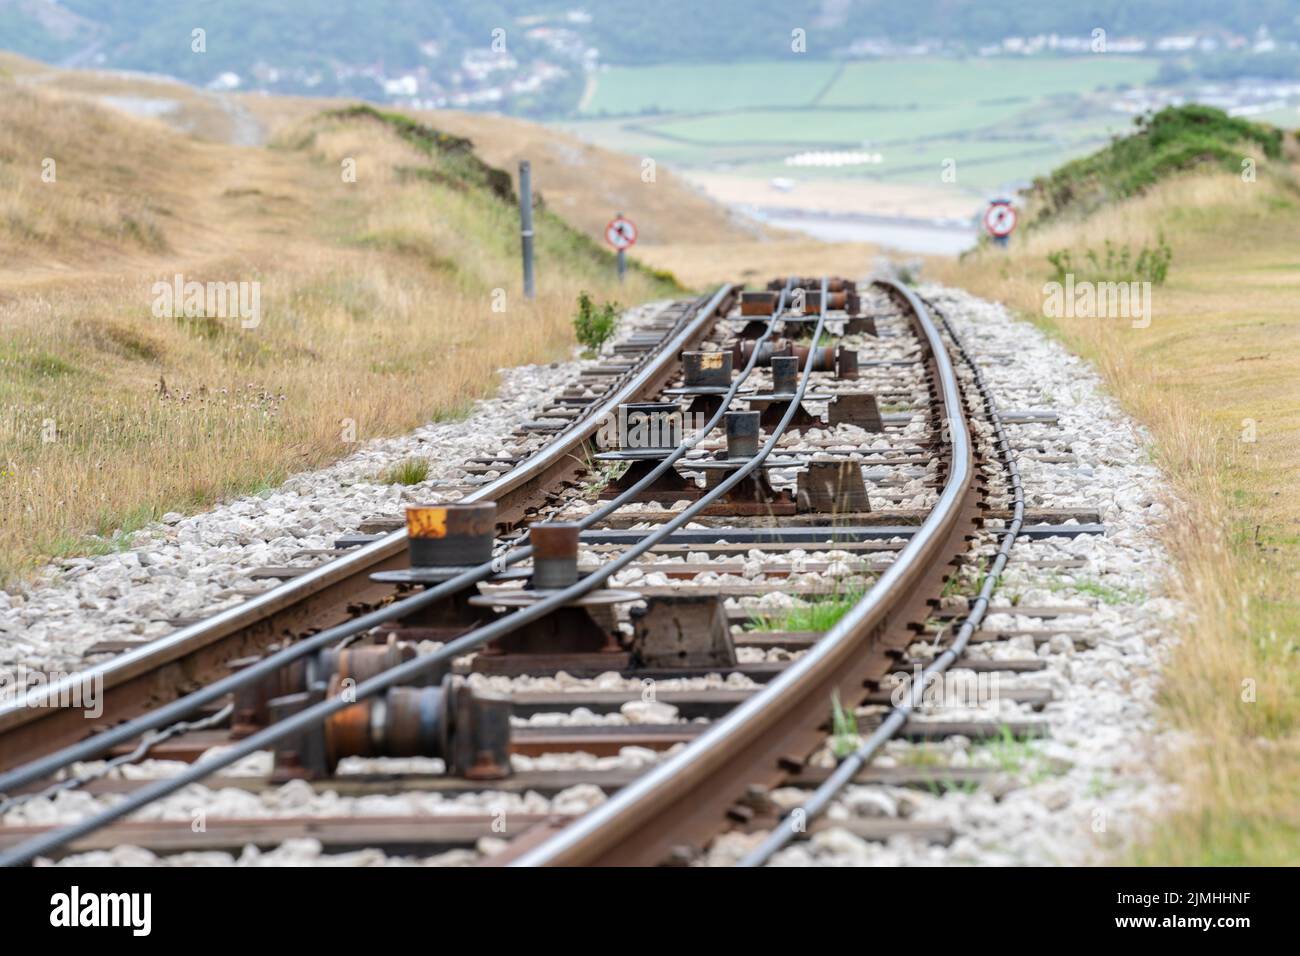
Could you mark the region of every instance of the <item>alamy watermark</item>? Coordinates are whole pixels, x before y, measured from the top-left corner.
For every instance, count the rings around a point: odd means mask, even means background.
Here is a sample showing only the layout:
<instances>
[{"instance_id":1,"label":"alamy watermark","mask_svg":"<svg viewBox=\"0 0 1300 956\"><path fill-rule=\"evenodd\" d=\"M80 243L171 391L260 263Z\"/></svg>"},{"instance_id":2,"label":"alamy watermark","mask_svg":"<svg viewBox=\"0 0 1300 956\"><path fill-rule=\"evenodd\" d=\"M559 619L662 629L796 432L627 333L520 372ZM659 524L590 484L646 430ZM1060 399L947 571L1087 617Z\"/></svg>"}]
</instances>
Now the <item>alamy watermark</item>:
<instances>
[{"instance_id":1,"label":"alamy watermark","mask_svg":"<svg viewBox=\"0 0 1300 956\"><path fill-rule=\"evenodd\" d=\"M1043 286L1043 314L1050 318L1119 318L1132 320L1132 327L1137 329L1148 328L1151 323L1151 295L1152 283L1148 281L1109 282L1077 281L1072 273L1065 273L1064 282L1050 281Z\"/></svg>"},{"instance_id":2,"label":"alamy watermark","mask_svg":"<svg viewBox=\"0 0 1300 956\"><path fill-rule=\"evenodd\" d=\"M691 440L705 428L712 416L677 410L655 414L647 414L620 408L617 414L608 416L603 420L595 435L596 445L603 450L634 449L671 449L686 441Z\"/></svg>"},{"instance_id":3,"label":"alamy watermark","mask_svg":"<svg viewBox=\"0 0 1300 956\"><path fill-rule=\"evenodd\" d=\"M186 281L183 275L178 272L172 282L158 281L152 285L152 314L157 318L239 318L242 329L254 329L261 324L261 290L259 281L201 282L194 280Z\"/></svg>"},{"instance_id":4,"label":"alamy watermark","mask_svg":"<svg viewBox=\"0 0 1300 956\"><path fill-rule=\"evenodd\" d=\"M78 885L72 885L67 893L56 893L50 897L51 910L49 920L51 926L71 928L84 927L115 927L130 928L134 937L150 936L152 894L147 892L83 892Z\"/></svg>"},{"instance_id":5,"label":"alamy watermark","mask_svg":"<svg viewBox=\"0 0 1300 956\"><path fill-rule=\"evenodd\" d=\"M999 702L1000 696L999 673L963 670L926 673L921 664L914 664L912 673L898 672L892 675L891 704L897 708L910 701L914 686L919 685L921 689L921 706L929 709L975 707Z\"/></svg>"},{"instance_id":6,"label":"alamy watermark","mask_svg":"<svg viewBox=\"0 0 1300 956\"><path fill-rule=\"evenodd\" d=\"M0 705L18 703L30 708L59 708L82 709L87 719L96 719L103 715L103 673L86 672L38 671L21 665L16 668L0 668Z\"/></svg>"}]
</instances>

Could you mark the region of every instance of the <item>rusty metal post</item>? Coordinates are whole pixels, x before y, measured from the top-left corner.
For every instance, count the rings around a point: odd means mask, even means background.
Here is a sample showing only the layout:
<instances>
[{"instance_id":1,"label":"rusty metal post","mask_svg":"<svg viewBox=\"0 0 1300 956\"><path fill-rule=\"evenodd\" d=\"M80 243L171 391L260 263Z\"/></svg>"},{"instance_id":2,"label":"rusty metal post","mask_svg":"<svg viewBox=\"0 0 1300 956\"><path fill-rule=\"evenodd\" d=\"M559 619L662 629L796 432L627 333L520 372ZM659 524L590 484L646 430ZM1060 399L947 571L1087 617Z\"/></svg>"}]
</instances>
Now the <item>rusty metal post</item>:
<instances>
[{"instance_id":1,"label":"rusty metal post","mask_svg":"<svg viewBox=\"0 0 1300 956\"><path fill-rule=\"evenodd\" d=\"M796 500L800 512L829 513L865 513L871 510L860 463L851 461L825 462L815 461L809 463L807 470L799 473Z\"/></svg>"},{"instance_id":2,"label":"rusty metal post","mask_svg":"<svg viewBox=\"0 0 1300 956\"><path fill-rule=\"evenodd\" d=\"M411 566L415 568L477 565L491 560L496 526L496 504L492 502L452 503L436 505L411 505L406 508L408 547Z\"/></svg>"},{"instance_id":3,"label":"rusty metal post","mask_svg":"<svg viewBox=\"0 0 1300 956\"><path fill-rule=\"evenodd\" d=\"M680 408L674 403L627 403L619 406L620 446L625 451L672 450L682 441L683 424Z\"/></svg>"},{"instance_id":4,"label":"rusty metal post","mask_svg":"<svg viewBox=\"0 0 1300 956\"><path fill-rule=\"evenodd\" d=\"M856 380L859 376L859 366L858 351L840 346L836 356L836 378L843 380Z\"/></svg>"},{"instance_id":5,"label":"rusty metal post","mask_svg":"<svg viewBox=\"0 0 1300 956\"><path fill-rule=\"evenodd\" d=\"M682 353L682 360L684 383L687 388L704 387L726 387L730 385L733 369L734 354L729 351L687 351Z\"/></svg>"},{"instance_id":6,"label":"rusty metal post","mask_svg":"<svg viewBox=\"0 0 1300 956\"><path fill-rule=\"evenodd\" d=\"M872 432L883 432L884 427L876 396L867 394L839 394L830 402L828 417L830 424L848 423Z\"/></svg>"},{"instance_id":7,"label":"rusty metal post","mask_svg":"<svg viewBox=\"0 0 1300 956\"><path fill-rule=\"evenodd\" d=\"M576 522L549 522L530 525L529 538L533 551L533 587L538 590L560 589L568 587L576 582L578 577L578 545L581 526Z\"/></svg>"}]
</instances>

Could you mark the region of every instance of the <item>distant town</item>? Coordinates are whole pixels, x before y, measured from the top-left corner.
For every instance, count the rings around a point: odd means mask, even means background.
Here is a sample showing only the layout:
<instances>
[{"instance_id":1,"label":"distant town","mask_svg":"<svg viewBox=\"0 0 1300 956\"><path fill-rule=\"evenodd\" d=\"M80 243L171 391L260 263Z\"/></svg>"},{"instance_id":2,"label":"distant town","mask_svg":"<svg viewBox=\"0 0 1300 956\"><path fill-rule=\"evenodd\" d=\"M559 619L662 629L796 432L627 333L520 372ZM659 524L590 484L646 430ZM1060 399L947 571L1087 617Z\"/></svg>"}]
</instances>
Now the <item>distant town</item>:
<instances>
[{"instance_id":1,"label":"distant town","mask_svg":"<svg viewBox=\"0 0 1300 956\"><path fill-rule=\"evenodd\" d=\"M601 61L600 51L584 38L583 29L593 18L579 7L559 14L521 18L518 32L502 30L482 46L451 50L434 38L419 43L423 63L395 68L384 64L336 65L331 72L320 68L293 68L258 62L246 75L223 71L207 85L220 91L255 90L328 94L336 90L374 89L369 98L405 107L561 114L576 110L588 79L609 66ZM1297 52L1297 43L1277 41L1262 27L1252 37L1219 30L1151 37L1109 36L1100 27L1089 36L1010 36L972 49L939 39L902 43L872 36L855 39L834 51L836 58L970 57L991 58L1102 55L1186 57L1230 54L1261 57ZM1194 99L1239 115L1254 115L1300 104L1300 80L1276 80L1246 75L1217 82L1179 83L1116 91L1113 107L1117 112L1138 114ZM556 96L562 86L570 95Z\"/></svg>"}]
</instances>

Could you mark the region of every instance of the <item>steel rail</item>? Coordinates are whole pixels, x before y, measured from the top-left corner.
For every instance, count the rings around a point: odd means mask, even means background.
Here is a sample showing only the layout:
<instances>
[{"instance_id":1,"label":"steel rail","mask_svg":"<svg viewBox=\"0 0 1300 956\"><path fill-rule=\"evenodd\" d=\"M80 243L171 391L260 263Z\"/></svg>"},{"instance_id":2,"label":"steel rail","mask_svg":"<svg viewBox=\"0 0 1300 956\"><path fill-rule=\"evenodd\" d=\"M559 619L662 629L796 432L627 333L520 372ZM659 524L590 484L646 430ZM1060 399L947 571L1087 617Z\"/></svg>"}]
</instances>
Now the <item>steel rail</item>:
<instances>
[{"instance_id":1,"label":"steel rail","mask_svg":"<svg viewBox=\"0 0 1300 956\"><path fill-rule=\"evenodd\" d=\"M974 508L972 448L958 382L942 340L923 304L904 285L883 281L878 283L909 306L921 340L926 344L951 437L949 471L938 503L889 567L864 597L802 657L678 754L661 762L596 808L511 862L512 866L651 865L662 861L676 844L706 839L716 831L727 809L761 770L768 780L780 779L779 758L786 756L790 726L811 723L815 735L828 710L831 688L843 688L860 696L864 652L895 618L923 603L922 594L957 547Z\"/></svg>"},{"instance_id":2,"label":"steel rail","mask_svg":"<svg viewBox=\"0 0 1300 956\"><path fill-rule=\"evenodd\" d=\"M626 489L607 504L598 508L579 521L580 527L586 529L603 520L634 499L638 492L652 483L665 473L688 452L692 449L720 423L742 384L746 381L757 364L761 345L768 340L785 311L787 295L790 291L793 279L788 279L764 331L754 342L749 360L733 381L724 395L720 396L719 407L705 425L686 441L680 444L650 472L630 488Z\"/></svg>"},{"instance_id":3,"label":"steel rail","mask_svg":"<svg viewBox=\"0 0 1300 956\"><path fill-rule=\"evenodd\" d=\"M184 718L196 708L265 677L306 654L344 640L370 628L411 613L490 577L501 563L507 566L531 557L531 547L517 547L506 554L404 600L325 631L290 646L197 691L106 732L43 757L0 776L0 794L51 774L75 762L92 759L111 747ZM784 312L788 282L767 327L758 341L746 366L729 388L713 418L688 441L676 449L663 464L605 506L578 522L585 529L619 508L703 439L719 423L728 405L756 365L759 345L769 337ZM0 811L10 804L0 804Z\"/></svg>"},{"instance_id":4,"label":"steel rail","mask_svg":"<svg viewBox=\"0 0 1300 956\"><path fill-rule=\"evenodd\" d=\"M451 641L438 650L399 665L359 684L349 699L333 697L310 706L239 741L216 756L205 758L178 774L143 787L114 806L68 826L38 835L0 854L0 866L22 865L38 856L103 827L242 758L303 731L370 696L433 672L457 658L548 614L590 592L684 524L758 468L775 447L798 408L811 378L813 362L808 358L795 397L770 438L750 460L675 517L613 561L585 575L574 584L523 609L519 609ZM819 319L811 339L814 349L824 330L827 298L826 279L822 282ZM449 581L418 596L422 598L451 586Z\"/></svg>"},{"instance_id":5,"label":"steel rail","mask_svg":"<svg viewBox=\"0 0 1300 956\"><path fill-rule=\"evenodd\" d=\"M0 767L15 764L14 756L40 745L64 747L0 774L0 795L48 775L73 762L92 758L147 731L184 718L196 708L233 691L262 674L265 667L275 669L341 639L407 615L491 575L489 563L429 590L338 625L268 656L252 668L228 675L136 717L142 707L113 707L108 694L127 694L197 650L222 642L243 631L263 625L283 609L305 604L322 590L366 580L371 572L404 559L406 532L404 528L250 600L105 663L68 676L0 706ZM588 409L582 427L572 427L520 466L459 500L465 502L492 501L536 482L589 441L603 420L624 403L665 379L678 353L701 336L736 286L722 285L675 336L641 362L643 367L601 404ZM86 722L72 709L46 706L45 701L79 700L86 686L96 687L105 715L120 712L125 722L85 740ZM178 681L191 677L183 671L175 676Z\"/></svg>"},{"instance_id":6,"label":"steel rail","mask_svg":"<svg viewBox=\"0 0 1300 956\"><path fill-rule=\"evenodd\" d=\"M340 642L371 628L406 615L489 578L501 566L516 564L531 556L531 547L515 547L504 555L500 555L441 584L369 614L354 619L285 648L194 692L108 731L0 775L0 794L51 774L75 762L92 759L106 749L183 718L196 708L263 678L306 654ZM579 523L585 529L618 509L698 443L718 424L731 400L756 366L758 350L756 346L747 364L729 388L713 418L691 438L666 459L664 463L606 505L582 519ZM767 328L757 341L759 345L770 336L785 307L786 286ZM0 813L11 804L0 802Z\"/></svg>"},{"instance_id":7,"label":"steel rail","mask_svg":"<svg viewBox=\"0 0 1300 956\"><path fill-rule=\"evenodd\" d=\"M925 689L933 678L946 672L963 654L972 636L986 616L991 597L1010 558L1010 553L1023 525L1025 503L1018 467L995 402L980 370L970 358L962 342L941 313L940 318L957 351L969 367L996 434L995 446L1002 454L1014 500L1013 516L976 598L949 647L922 669L918 679L912 682L907 700L895 707L881 724L852 754L845 758L802 806L785 817L766 839L739 861L738 867L759 867L770 860L773 855L807 829L807 824L826 811L833 800L873 758L882 746L898 732L923 701Z\"/></svg>"}]
</instances>

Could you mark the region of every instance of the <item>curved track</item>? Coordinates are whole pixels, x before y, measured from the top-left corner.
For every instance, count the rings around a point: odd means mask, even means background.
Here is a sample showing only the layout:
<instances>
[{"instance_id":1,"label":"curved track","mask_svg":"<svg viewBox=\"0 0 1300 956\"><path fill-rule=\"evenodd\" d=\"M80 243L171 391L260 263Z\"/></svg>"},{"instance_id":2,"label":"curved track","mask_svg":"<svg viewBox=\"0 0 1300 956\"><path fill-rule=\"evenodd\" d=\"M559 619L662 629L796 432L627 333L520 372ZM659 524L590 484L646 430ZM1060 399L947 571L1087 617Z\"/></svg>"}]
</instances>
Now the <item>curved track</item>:
<instances>
[{"instance_id":1,"label":"curved track","mask_svg":"<svg viewBox=\"0 0 1300 956\"><path fill-rule=\"evenodd\" d=\"M791 779L825 740L828 701L837 697L854 706L866 696L865 687L887 675L926 619L980 521L982 488L963 394L944 337L923 302L900 283L878 282L918 346L929 400L922 416L932 432L928 457L938 484L933 503L912 528L882 528L878 539L906 538L862 595L833 626L812 640L786 634L785 644L805 648L787 664L748 670L768 682L745 695L679 749L579 818L545 821L497 860L522 865L650 865L696 851L736 821L736 807L749 794ZM221 724L229 695L322 649L346 646L380 625L393 624L493 580L504 568L536 558L526 536L514 533L538 507L562 514L601 425L623 404L657 396L677 374L679 354L720 333L739 289L724 285L706 301L687 303L660 340L552 440L507 473L464 498L463 502L495 501L504 543L493 559L412 594L370 580L373 573L407 567L407 533L399 530L232 609L99 667L106 691L105 717L90 740L80 714L20 701L0 713L0 792L16 793L65 768L125 746L151 732L191 733L197 718ZM37 833L0 855L0 864L20 864L78 842L136 811L251 754L288 742L395 687L426 678L583 598L654 551L695 547L696 520L727 506L756 517L718 528L712 540L781 541L774 528L804 529L834 544L842 530L835 515L819 524L724 505L728 495L794 445L782 446L817 373L813 357L827 333L832 293L828 280L801 285L786 281L745 362L707 423L636 483L580 514L578 525L597 534L621 510L676 466L698 470L710 437L756 366L795 298L817 294L818 313L801 318L811 330L794 400L765 426L769 436L752 455L658 522L611 545L617 556L522 608L499 614L436 648L360 681L352 696L317 695L298 710L250 733L179 774L134 786L112 807L69 826ZM225 663L250 654L265 654L251 667L226 675ZM1019 502L1007 548L1023 520L1023 502ZM670 675L673 671L638 670L632 661L624 673ZM865 446L857 460L881 453Z\"/></svg>"},{"instance_id":2,"label":"curved track","mask_svg":"<svg viewBox=\"0 0 1300 956\"><path fill-rule=\"evenodd\" d=\"M910 310L939 388L937 398L949 437L947 477L936 506L893 563L862 599L804 656L764 689L721 721L693 745L651 771L598 808L518 860L519 865L650 865L664 860L676 845L698 843L719 830L726 811L750 785L770 786L786 775L780 759L812 749L822 735L827 702L836 693L855 703L867 677L880 676L882 649L907 641L907 624L923 616L924 603L940 588L948 566L964 549L963 538L973 530L976 516L971 442L958 383L945 346L925 306L904 285L888 282L887 286Z\"/></svg>"},{"instance_id":3,"label":"curved track","mask_svg":"<svg viewBox=\"0 0 1300 956\"><path fill-rule=\"evenodd\" d=\"M391 593L391 588L371 582L370 574L407 566L405 530L398 530L252 599L96 667L88 672L103 685L104 727L152 710L201 686L205 689L188 700L193 706L218 698L235 686L221 680L230 661L264 650L274 642L349 619L349 609L371 605ZM467 502L492 501L498 505L498 520L507 525L521 520L528 509L542 502L548 489L580 473L585 452L601 422L621 404L657 393L673 372L677 353L700 340L735 289L723 285L707 301L689 304L689 317L676 324L663 341L613 386L605 399L584 411L566 430L519 466L462 499ZM63 708L41 706L38 696L55 700L68 695L69 685L84 678L80 674L0 707L0 769L11 768L86 737L86 723L79 713ZM101 751L134 735L124 730L98 739ZM21 783L19 779L0 774L0 794ZM285 662L308 651L300 643ZM93 754L83 748L81 760Z\"/></svg>"}]
</instances>

